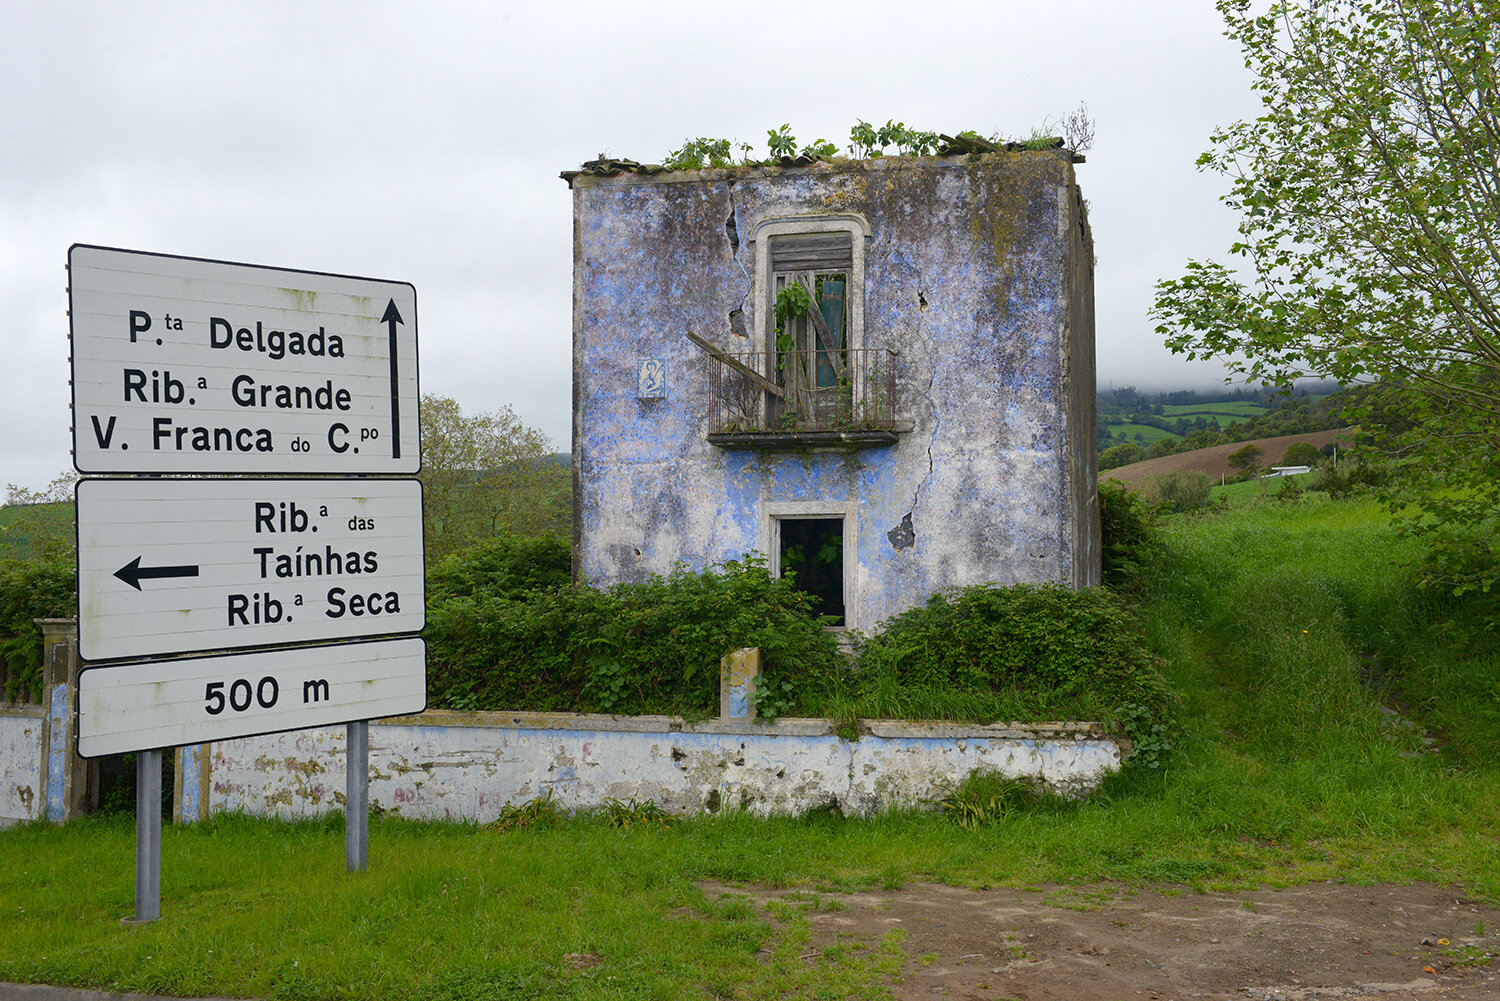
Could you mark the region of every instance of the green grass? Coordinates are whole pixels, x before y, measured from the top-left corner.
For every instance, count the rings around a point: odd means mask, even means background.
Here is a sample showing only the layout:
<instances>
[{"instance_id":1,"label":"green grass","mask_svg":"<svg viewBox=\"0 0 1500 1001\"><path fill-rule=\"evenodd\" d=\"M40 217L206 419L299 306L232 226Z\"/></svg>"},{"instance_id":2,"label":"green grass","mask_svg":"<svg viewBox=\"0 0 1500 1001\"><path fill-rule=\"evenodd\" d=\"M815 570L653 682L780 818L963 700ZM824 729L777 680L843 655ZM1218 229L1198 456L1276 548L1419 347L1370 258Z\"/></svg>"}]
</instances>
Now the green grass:
<instances>
[{"instance_id":1,"label":"green grass","mask_svg":"<svg viewBox=\"0 0 1500 1001\"><path fill-rule=\"evenodd\" d=\"M372 819L369 873L344 873L339 819L289 824L229 816L163 833L162 921L131 930L117 924L132 908L133 828L129 818L94 818L60 828L33 824L0 832L0 979L143 991L292 998L879 997L910 957L897 939L807 957L809 911L836 905L826 895L930 880L972 886L1064 884L1049 906L1091 906L1100 882L1218 892L1310 881L1437 881L1481 899L1500 900L1500 710L1500 655L1458 608L1412 585L1405 567L1419 552L1372 503L1306 499L1295 505L1263 504L1168 521L1163 561L1133 588L1148 634L1180 699L1175 752L1163 774L1122 774L1084 804L1046 800L1003 811L969 831L933 813L900 813L861 821L828 817L764 820L734 814L620 828L599 817L503 832L471 826ZM744 895L705 893L706 883L806 887L806 899L759 906ZM1390 723L1383 702L1430 729L1440 750L1424 751L1423 733Z\"/></svg>"},{"instance_id":2,"label":"green grass","mask_svg":"<svg viewBox=\"0 0 1500 1001\"><path fill-rule=\"evenodd\" d=\"M1234 507L1240 507L1264 500L1275 500L1277 494L1288 480L1296 483L1306 489L1317 474L1310 472L1286 477L1264 478L1259 477L1236 483L1227 483L1223 486L1215 485L1210 488L1210 500L1217 503L1222 496L1225 504Z\"/></svg>"},{"instance_id":3,"label":"green grass","mask_svg":"<svg viewBox=\"0 0 1500 1001\"><path fill-rule=\"evenodd\" d=\"M1187 416L1223 416L1238 419L1257 417L1270 412L1270 408L1265 405L1246 401L1205 404L1168 405L1163 407L1163 416L1176 418Z\"/></svg>"}]
</instances>

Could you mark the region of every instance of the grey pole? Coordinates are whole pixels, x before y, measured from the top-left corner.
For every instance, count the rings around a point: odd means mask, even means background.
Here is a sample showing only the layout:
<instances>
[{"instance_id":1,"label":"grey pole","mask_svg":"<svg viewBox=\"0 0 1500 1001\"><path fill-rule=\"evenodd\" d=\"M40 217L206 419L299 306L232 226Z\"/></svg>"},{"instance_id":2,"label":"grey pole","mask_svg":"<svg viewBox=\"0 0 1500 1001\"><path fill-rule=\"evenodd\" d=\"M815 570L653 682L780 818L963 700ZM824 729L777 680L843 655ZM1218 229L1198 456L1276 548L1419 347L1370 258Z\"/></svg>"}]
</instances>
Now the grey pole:
<instances>
[{"instance_id":1,"label":"grey pole","mask_svg":"<svg viewBox=\"0 0 1500 1001\"><path fill-rule=\"evenodd\" d=\"M346 729L346 869L351 872L366 871L368 862L368 784L369 776L368 721L348 722Z\"/></svg>"},{"instance_id":2,"label":"grey pole","mask_svg":"<svg viewBox=\"0 0 1500 1001\"><path fill-rule=\"evenodd\" d=\"M162 750L138 751L136 758L136 878L134 923L146 923L160 918L161 785Z\"/></svg>"}]
</instances>

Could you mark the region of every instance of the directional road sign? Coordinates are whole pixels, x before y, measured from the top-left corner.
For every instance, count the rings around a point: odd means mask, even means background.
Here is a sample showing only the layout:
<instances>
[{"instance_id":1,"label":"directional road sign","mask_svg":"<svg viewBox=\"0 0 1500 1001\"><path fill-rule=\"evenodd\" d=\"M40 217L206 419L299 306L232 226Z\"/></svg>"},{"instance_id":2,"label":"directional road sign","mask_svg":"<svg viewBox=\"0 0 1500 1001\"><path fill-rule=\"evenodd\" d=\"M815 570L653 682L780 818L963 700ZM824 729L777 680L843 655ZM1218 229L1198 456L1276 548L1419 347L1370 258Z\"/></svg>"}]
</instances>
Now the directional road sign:
<instances>
[{"instance_id":1,"label":"directional road sign","mask_svg":"<svg viewBox=\"0 0 1500 1001\"><path fill-rule=\"evenodd\" d=\"M386 474L411 474L419 469L417 362L415 289L411 284L77 245L69 249L75 466L83 473Z\"/></svg>"},{"instance_id":2,"label":"directional road sign","mask_svg":"<svg viewBox=\"0 0 1500 1001\"><path fill-rule=\"evenodd\" d=\"M425 707L425 644L420 638L409 638L111 665L81 670L78 681L78 754L88 757L176 746L423 711Z\"/></svg>"},{"instance_id":3,"label":"directional road sign","mask_svg":"<svg viewBox=\"0 0 1500 1001\"><path fill-rule=\"evenodd\" d=\"M84 479L76 486L80 655L86 660L104 660L418 632L425 624L421 485L414 479Z\"/></svg>"}]
</instances>

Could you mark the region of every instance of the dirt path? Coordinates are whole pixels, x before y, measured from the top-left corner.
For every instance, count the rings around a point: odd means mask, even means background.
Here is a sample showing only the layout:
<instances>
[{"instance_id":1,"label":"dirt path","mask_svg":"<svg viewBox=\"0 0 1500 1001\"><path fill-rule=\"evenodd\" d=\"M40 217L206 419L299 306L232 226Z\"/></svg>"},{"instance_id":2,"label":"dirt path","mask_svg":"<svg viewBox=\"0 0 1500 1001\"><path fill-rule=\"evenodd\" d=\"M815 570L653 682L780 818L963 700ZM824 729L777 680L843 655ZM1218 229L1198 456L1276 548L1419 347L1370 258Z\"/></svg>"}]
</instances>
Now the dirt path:
<instances>
[{"instance_id":1,"label":"dirt path","mask_svg":"<svg viewBox=\"0 0 1500 1001\"><path fill-rule=\"evenodd\" d=\"M1363 887L1329 884L1239 893L1156 892L1103 887L976 891L921 883L891 892L826 893L705 885L706 893L746 895L760 904L779 899L803 907L813 933L805 961L820 962L822 950L836 945L877 947L894 926L906 930L902 946L910 959L893 989L895 997L1092 1001L1195 998L1288 1001L1426 998L1500 999L1500 965L1490 966L1489 949L1500 952L1500 910L1470 901L1450 889L1429 885Z\"/></svg>"}]
</instances>

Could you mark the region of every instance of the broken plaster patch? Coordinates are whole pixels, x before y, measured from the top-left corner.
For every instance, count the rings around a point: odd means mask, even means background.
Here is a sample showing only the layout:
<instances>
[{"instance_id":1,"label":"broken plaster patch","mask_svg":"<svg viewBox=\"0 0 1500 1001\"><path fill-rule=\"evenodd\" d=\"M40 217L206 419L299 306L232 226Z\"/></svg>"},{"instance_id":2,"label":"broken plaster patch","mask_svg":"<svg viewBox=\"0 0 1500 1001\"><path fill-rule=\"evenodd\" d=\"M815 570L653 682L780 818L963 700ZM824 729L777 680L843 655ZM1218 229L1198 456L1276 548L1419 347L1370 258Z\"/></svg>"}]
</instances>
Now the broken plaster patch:
<instances>
[{"instance_id":1,"label":"broken plaster patch","mask_svg":"<svg viewBox=\"0 0 1500 1001\"><path fill-rule=\"evenodd\" d=\"M911 512L907 512L899 524L887 532L887 537L894 549L901 550L909 548L914 544L915 534Z\"/></svg>"}]
</instances>

